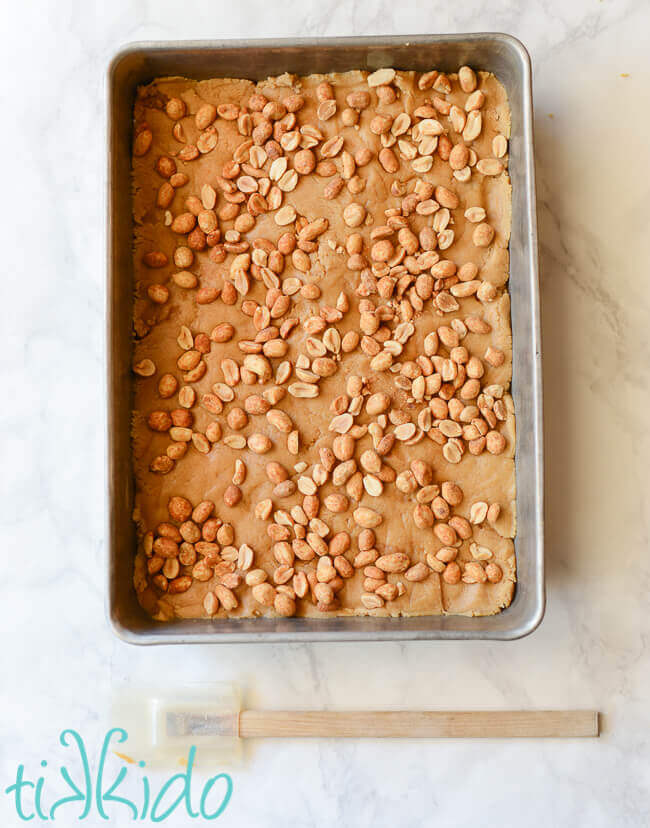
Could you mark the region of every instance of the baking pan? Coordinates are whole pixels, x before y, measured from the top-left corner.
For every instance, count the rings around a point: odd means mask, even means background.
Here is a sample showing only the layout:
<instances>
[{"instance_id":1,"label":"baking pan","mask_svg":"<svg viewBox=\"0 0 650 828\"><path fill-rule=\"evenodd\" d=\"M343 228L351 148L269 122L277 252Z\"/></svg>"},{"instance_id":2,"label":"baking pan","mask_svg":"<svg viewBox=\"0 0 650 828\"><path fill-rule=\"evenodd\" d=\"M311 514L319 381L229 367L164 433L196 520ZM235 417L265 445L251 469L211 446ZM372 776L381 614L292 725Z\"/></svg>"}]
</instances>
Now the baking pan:
<instances>
[{"instance_id":1,"label":"baking pan","mask_svg":"<svg viewBox=\"0 0 650 828\"><path fill-rule=\"evenodd\" d=\"M542 392L530 56L520 42L505 34L478 33L472 34L356 38L138 43L126 47L113 58L108 73L108 237L107 346L108 394L108 614L115 633L126 641L139 644L361 640L516 639L532 632L543 618L544 606ZM152 620L138 604L132 581L136 536L131 516L135 491L131 465L130 428L133 389L131 372L132 262L132 221L130 169L132 134L132 109L137 86L160 76L183 76L196 79L224 76L260 79L286 72L304 74L387 67L428 72L432 67L451 72L464 64L493 72L506 88L512 113L512 131L509 147L509 170L513 187L510 284L513 342L513 394L517 421L516 438L517 534L515 541L518 580L512 605L497 615L481 617L427 616L412 618L278 618L197 620L162 623Z\"/></svg>"}]
</instances>

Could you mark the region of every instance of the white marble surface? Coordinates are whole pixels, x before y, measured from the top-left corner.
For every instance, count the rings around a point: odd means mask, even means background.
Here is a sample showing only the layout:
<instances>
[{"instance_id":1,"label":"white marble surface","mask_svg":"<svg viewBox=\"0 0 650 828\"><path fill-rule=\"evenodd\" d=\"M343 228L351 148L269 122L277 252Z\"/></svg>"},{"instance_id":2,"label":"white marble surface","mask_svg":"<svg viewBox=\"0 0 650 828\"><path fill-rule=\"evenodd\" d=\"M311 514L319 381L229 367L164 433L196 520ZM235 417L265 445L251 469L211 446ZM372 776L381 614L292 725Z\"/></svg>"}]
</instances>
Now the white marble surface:
<instances>
[{"instance_id":1,"label":"white marble surface","mask_svg":"<svg viewBox=\"0 0 650 828\"><path fill-rule=\"evenodd\" d=\"M4 16L3 48L0 56L2 191L0 225L6 250L1 286L2 376L0 521L4 563L0 587L0 622L5 635L0 672L0 813L3 825L19 824L3 792L21 761L36 775L40 758L56 759L55 743L63 727L76 727L95 748L105 726L110 683L233 678L247 686L250 704L272 707L596 708L604 712L604 733L598 741L259 743L234 778L234 796L220 823L231 826L325 825L358 826L642 826L650 821L650 624L648 610L650 509L648 412L650 377L650 300L648 296L649 177L647 169L650 6L643 0L552 0L522 4L518 0L313 2L156 2L117 0L105 4L24 0ZM103 308L104 304L104 72L119 44L144 39L474 31L499 29L519 36L532 52L534 68L546 397L548 609L543 624L531 637L512 643L255 646L137 649L116 641L104 620ZM132 824L120 810L110 824ZM85 824L107 824L93 815Z\"/></svg>"}]
</instances>

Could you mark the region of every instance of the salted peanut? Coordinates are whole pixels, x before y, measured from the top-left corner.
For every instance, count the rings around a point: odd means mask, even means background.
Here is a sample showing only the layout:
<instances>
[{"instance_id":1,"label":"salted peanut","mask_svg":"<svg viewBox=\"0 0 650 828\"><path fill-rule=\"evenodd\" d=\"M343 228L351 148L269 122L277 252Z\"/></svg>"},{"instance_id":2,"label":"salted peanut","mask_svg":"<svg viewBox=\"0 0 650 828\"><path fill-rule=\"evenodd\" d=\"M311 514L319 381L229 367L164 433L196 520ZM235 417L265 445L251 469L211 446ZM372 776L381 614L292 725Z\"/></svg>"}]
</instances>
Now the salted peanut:
<instances>
[{"instance_id":1,"label":"salted peanut","mask_svg":"<svg viewBox=\"0 0 650 828\"><path fill-rule=\"evenodd\" d=\"M389 105L395 102L397 98L397 94L393 86L387 84L376 86L376 92L379 103L383 105Z\"/></svg>"},{"instance_id":2,"label":"salted peanut","mask_svg":"<svg viewBox=\"0 0 650 828\"><path fill-rule=\"evenodd\" d=\"M461 571L459 566L454 560L453 562L448 563L442 575L443 580L448 584L453 585L460 583L461 578Z\"/></svg>"},{"instance_id":3,"label":"salted peanut","mask_svg":"<svg viewBox=\"0 0 650 828\"><path fill-rule=\"evenodd\" d=\"M478 562L470 561L465 563L462 577L462 581L467 584L484 583L487 581L487 576L483 566Z\"/></svg>"},{"instance_id":4,"label":"salted peanut","mask_svg":"<svg viewBox=\"0 0 650 828\"><path fill-rule=\"evenodd\" d=\"M356 460L352 459L347 461L339 463L332 471L332 481L335 486L344 486L357 469ZM324 477L323 483L327 478L327 472L323 467Z\"/></svg>"},{"instance_id":5,"label":"salted peanut","mask_svg":"<svg viewBox=\"0 0 650 828\"><path fill-rule=\"evenodd\" d=\"M218 611L219 607L219 600L216 595L216 594L212 592L208 592L204 597L203 602L203 607L206 614L211 617L215 615Z\"/></svg>"},{"instance_id":6,"label":"salted peanut","mask_svg":"<svg viewBox=\"0 0 650 828\"><path fill-rule=\"evenodd\" d=\"M291 545L286 541L278 541L273 546L273 555L276 561L280 565L289 566L293 566L295 556Z\"/></svg>"},{"instance_id":7,"label":"salted peanut","mask_svg":"<svg viewBox=\"0 0 650 828\"><path fill-rule=\"evenodd\" d=\"M174 198L175 192L174 188L170 182L164 181L158 189L156 200L156 205L161 208L165 209L170 206ZM167 215L165 222L167 225L171 223L171 214L169 214L170 218L167 222ZM175 179L175 176L171 177Z\"/></svg>"},{"instance_id":8,"label":"salted peanut","mask_svg":"<svg viewBox=\"0 0 650 828\"><path fill-rule=\"evenodd\" d=\"M287 449L289 453L295 456L298 455L300 446L300 440L299 433L296 429L287 436Z\"/></svg>"},{"instance_id":9,"label":"salted peanut","mask_svg":"<svg viewBox=\"0 0 650 828\"><path fill-rule=\"evenodd\" d=\"M133 364L132 369L135 374L142 377L152 377L156 372L156 367L154 362L150 359L143 359Z\"/></svg>"},{"instance_id":10,"label":"salted peanut","mask_svg":"<svg viewBox=\"0 0 650 828\"><path fill-rule=\"evenodd\" d=\"M332 450L336 458L341 461L349 460L353 457L355 449L355 441L350 435L342 434L333 439Z\"/></svg>"},{"instance_id":11,"label":"salted peanut","mask_svg":"<svg viewBox=\"0 0 650 828\"><path fill-rule=\"evenodd\" d=\"M390 408L391 400L388 394L379 392L369 396L366 402L366 412L371 416L376 416L384 413Z\"/></svg>"},{"instance_id":12,"label":"salted peanut","mask_svg":"<svg viewBox=\"0 0 650 828\"><path fill-rule=\"evenodd\" d=\"M273 490L273 496L277 498L282 499L290 496L294 494L297 488L296 484L291 480L287 480L283 482L276 485Z\"/></svg>"},{"instance_id":13,"label":"salted peanut","mask_svg":"<svg viewBox=\"0 0 650 828\"><path fill-rule=\"evenodd\" d=\"M353 517L356 524L362 528L373 529L380 525L383 521L383 516L374 510L367 507L359 507L353 512Z\"/></svg>"},{"instance_id":14,"label":"salted peanut","mask_svg":"<svg viewBox=\"0 0 650 828\"><path fill-rule=\"evenodd\" d=\"M198 524L202 524L206 522L214 510L214 503L208 500L204 500L197 504L191 512L191 516L193 521ZM174 518L178 520L182 518ZM176 498L172 498L173 501ZM179 499L183 500L185 499L181 498Z\"/></svg>"},{"instance_id":15,"label":"salted peanut","mask_svg":"<svg viewBox=\"0 0 650 828\"><path fill-rule=\"evenodd\" d=\"M138 131L135 137L133 148L133 155L136 157L141 157L145 155L151 147L153 139L153 132L145 126Z\"/></svg>"},{"instance_id":16,"label":"salted peanut","mask_svg":"<svg viewBox=\"0 0 650 828\"><path fill-rule=\"evenodd\" d=\"M238 485L230 484L225 490L223 496L223 500L226 506L233 507L237 505L241 500L242 496L242 492Z\"/></svg>"},{"instance_id":17,"label":"salted peanut","mask_svg":"<svg viewBox=\"0 0 650 828\"><path fill-rule=\"evenodd\" d=\"M178 529L184 541L193 544L201 540L201 530L198 525L191 520L185 520Z\"/></svg>"},{"instance_id":18,"label":"salted peanut","mask_svg":"<svg viewBox=\"0 0 650 828\"><path fill-rule=\"evenodd\" d=\"M181 496L173 496L168 502L167 508L170 516L173 520L180 522L186 521L192 515L192 505L188 499Z\"/></svg>"},{"instance_id":19,"label":"salted peanut","mask_svg":"<svg viewBox=\"0 0 650 828\"><path fill-rule=\"evenodd\" d=\"M451 513L449 505L445 499L440 496L435 496L431 502L431 509L436 520L445 521L449 519Z\"/></svg>"},{"instance_id":20,"label":"salted peanut","mask_svg":"<svg viewBox=\"0 0 650 828\"><path fill-rule=\"evenodd\" d=\"M166 591L170 594L179 594L187 591L192 586L192 577L188 575L184 575L176 578L169 582ZM161 581L158 581L156 585L160 585ZM164 579L165 583L168 579Z\"/></svg>"},{"instance_id":21,"label":"salted peanut","mask_svg":"<svg viewBox=\"0 0 650 828\"><path fill-rule=\"evenodd\" d=\"M385 147L379 152L378 158L379 162L385 171L392 175L400 169L400 162L391 148Z\"/></svg>"},{"instance_id":22,"label":"salted peanut","mask_svg":"<svg viewBox=\"0 0 650 828\"><path fill-rule=\"evenodd\" d=\"M167 522L162 522L156 527L155 534L158 536L165 539L171 540L178 544L182 542L182 536L178 528L174 524ZM155 543L152 543L152 551L158 554L164 554Z\"/></svg>"},{"instance_id":23,"label":"salted peanut","mask_svg":"<svg viewBox=\"0 0 650 828\"><path fill-rule=\"evenodd\" d=\"M477 79L473 70L468 66L461 66L458 72L458 78L462 91L468 94L475 91L477 84Z\"/></svg>"},{"instance_id":24,"label":"salted peanut","mask_svg":"<svg viewBox=\"0 0 650 828\"><path fill-rule=\"evenodd\" d=\"M227 422L230 428L236 431L243 429L248 423L248 417L245 411L239 407L232 407L227 414Z\"/></svg>"},{"instance_id":25,"label":"salted peanut","mask_svg":"<svg viewBox=\"0 0 650 828\"><path fill-rule=\"evenodd\" d=\"M205 431L205 435L211 443L218 443L221 438L222 431L221 430L221 424L215 421L207 424Z\"/></svg>"},{"instance_id":26,"label":"salted peanut","mask_svg":"<svg viewBox=\"0 0 650 828\"><path fill-rule=\"evenodd\" d=\"M489 560L492 556L492 552L489 548L480 545L476 543L470 543L470 552L474 560L482 561Z\"/></svg>"},{"instance_id":27,"label":"salted peanut","mask_svg":"<svg viewBox=\"0 0 650 828\"><path fill-rule=\"evenodd\" d=\"M383 68L377 70L368 76L367 79L368 86L372 88L389 84L395 79L396 73L394 68Z\"/></svg>"},{"instance_id":28,"label":"salted peanut","mask_svg":"<svg viewBox=\"0 0 650 828\"><path fill-rule=\"evenodd\" d=\"M501 511L501 507L499 503L494 503L489 506L487 513L487 519L490 523L494 523L499 518Z\"/></svg>"},{"instance_id":29,"label":"salted peanut","mask_svg":"<svg viewBox=\"0 0 650 828\"><path fill-rule=\"evenodd\" d=\"M176 216L173 220L171 226L172 231L178 234L184 235L190 233L194 228L196 224L196 216L191 212L185 212Z\"/></svg>"},{"instance_id":30,"label":"salted peanut","mask_svg":"<svg viewBox=\"0 0 650 828\"><path fill-rule=\"evenodd\" d=\"M503 158L506 154L508 149L508 145L506 137L498 133L493 139L492 144L492 150L496 158Z\"/></svg>"},{"instance_id":31,"label":"salted peanut","mask_svg":"<svg viewBox=\"0 0 650 828\"><path fill-rule=\"evenodd\" d=\"M247 474L247 468L245 464L241 459L237 458L235 461L235 468L232 479L232 483L240 487L244 482L246 478Z\"/></svg>"},{"instance_id":32,"label":"salted peanut","mask_svg":"<svg viewBox=\"0 0 650 828\"><path fill-rule=\"evenodd\" d=\"M334 599L334 592L329 584L320 582L319 582L314 585L313 590L316 600L321 604L328 605L332 603Z\"/></svg>"},{"instance_id":33,"label":"salted peanut","mask_svg":"<svg viewBox=\"0 0 650 828\"><path fill-rule=\"evenodd\" d=\"M289 476L288 472L283 465L275 461L272 461L266 464L266 473L269 480L276 485L288 480Z\"/></svg>"},{"instance_id":34,"label":"salted peanut","mask_svg":"<svg viewBox=\"0 0 650 828\"><path fill-rule=\"evenodd\" d=\"M363 593L360 599L365 608L369 610L376 609L383 607L384 601L382 597L377 594L369 593Z\"/></svg>"},{"instance_id":35,"label":"salted peanut","mask_svg":"<svg viewBox=\"0 0 650 828\"><path fill-rule=\"evenodd\" d=\"M366 551L374 548L376 540L374 531L369 528L364 528L359 534L357 540L357 545L361 551Z\"/></svg>"},{"instance_id":36,"label":"salted peanut","mask_svg":"<svg viewBox=\"0 0 650 828\"><path fill-rule=\"evenodd\" d=\"M503 574L502 570L500 566L494 562L488 562L485 567L485 573L488 581L494 584L498 583L502 580Z\"/></svg>"},{"instance_id":37,"label":"salted peanut","mask_svg":"<svg viewBox=\"0 0 650 828\"><path fill-rule=\"evenodd\" d=\"M171 419L174 426L185 428L190 428L193 423L193 415L189 410L181 408L179 409L175 409L170 412Z\"/></svg>"},{"instance_id":38,"label":"salted peanut","mask_svg":"<svg viewBox=\"0 0 650 828\"><path fill-rule=\"evenodd\" d=\"M427 552L425 557L426 563L429 568L435 572L439 574L443 573L446 567L445 563L439 560L431 551Z\"/></svg>"},{"instance_id":39,"label":"salted peanut","mask_svg":"<svg viewBox=\"0 0 650 828\"><path fill-rule=\"evenodd\" d=\"M247 397L244 401L244 407L247 414L252 415L263 415L268 413L271 407L271 403L261 395L253 394Z\"/></svg>"},{"instance_id":40,"label":"salted peanut","mask_svg":"<svg viewBox=\"0 0 650 828\"><path fill-rule=\"evenodd\" d=\"M168 558L177 557L179 550L178 542L166 537L157 537L153 543L153 553L163 558Z\"/></svg>"},{"instance_id":41,"label":"salted peanut","mask_svg":"<svg viewBox=\"0 0 650 828\"><path fill-rule=\"evenodd\" d=\"M364 490L363 475L359 472L355 472L350 478L345 485L346 493L349 499L358 502L361 500Z\"/></svg>"},{"instance_id":42,"label":"salted peanut","mask_svg":"<svg viewBox=\"0 0 650 828\"><path fill-rule=\"evenodd\" d=\"M413 520L416 526L420 529L429 528L433 526L434 522L434 516L430 507L427 504L417 503L413 510Z\"/></svg>"},{"instance_id":43,"label":"salted peanut","mask_svg":"<svg viewBox=\"0 0 650 828\"><path fill-rule=\"evenodd\" d=\"M438 551L435 555L436 559L445 564L456 560L458 554L458 550L456 548L447 546L440 549Z\"/></svg>"},{"instance_id":44,"label":"salted peanut","mask_svg":"<svg viewBox=\"0 0 650 828\"><path fill-rule=\"evenodd\" d=\"M226 611L231 611L237 608L239 604L237 597L234 592L223 584L216 584L214 591L219 601Z\"/></svg>"},{"instance_id":45,"label":"salted peanut","mask_svg":"<svg viewBox=\"0 0 650 828\"><path fill-rule=\"evenodd\" d=\"M180 271L172 275L172 279L177 286L186 289L191 289L196 287L198 283L197 277L189 271Z\"/></svg>"},{"instance_id":46,"label":"salted peanut","mask_svg":"<svg viewBox=\"0 0 650 828\"><path fill-rule=\"evenodd\" d=\"M187 452L187 443L172 443L167 447L166 451L166 455L172 460L178 460L185 456Z\"/></svg>"},{"instance_id":47,"label":"salted peanut","mask_svg":"<svg viewBox=\"0 0 650 828\"><path fill-rule=\"evenodd\" d=\"M505 361L505 354L501 351L490 346L489 346L485 353L484 358L491 366L496 367L500 367Z\"/></svg>"},{"instance_id":48,"label":"salted peanut","mask_svg":"<svg viewBox=\"0 0 650 828\"><path fill-rule=\"evenodd\" d=\"M458 143L454 146L449 155L449 164L452 170L461 170L466 167L469 159L469 149L463 144Z\"/></svg>"},{"instance_id":49,"label":"salted peanut","mask_svg":"<svg viewBox=\"0 0 650 828\"><path fill-rule=\"evenodd\" d=\"M259 433L255 433L250 435L247 441L248 448L256 454L266 454L272 447L272 441L266 435Z\"/></svg>"},{"instance_id":50,"label":"salted peanut","mask_svg":"<svg viewBox=\"0 0 650 828\"><path fill-rule=\"evenodd\" d=\"M462 133L463 140L469 143L473 141L480 135L482 129L482 116L480 111L473 110L468 113L465 127Z\"/></svg>"},{"instance_id":51,"label":"salted peanut","mask_svg":"<svg viewBox=\"0 0 650 828\"><path fill-rule=\"evenodd\" d=\"M195 118L196 125L199 130L204 130L213 123L217 116L217 108L211 104L207 103L200 106L196 113Z\"/></svg>"},{"instance_id":52,"label":"salted peanut","mask_svg":"<svg viewBox=\"0 0 650 828\"><path fill-rule=\"evenodd\" d=\"M221 291L217 288L209 287L202 287L198 289L195 297L198 304L210 304L218 299Z\"/></svg>"},{"instance_id":53,"label":"salted peanut","mask_svg":"<svg viewBox=\"0 0 650 828\"><path fill-rule=\"evenodd\" d=\"M382 462L381 458L375 450L371 449L368 449L363 452L360 458L360 463L363 469L371 474L378 474L382 468Z\"/></svg>"},{"instance_id":54,"label":"salted peanut","mask_svg":"<svg viewBox=\"0 0 650 828\"><path fill-rule=\"evenodd\" d=\"M488 432L486 436L486 447L489 453L496 455L500 454L505 450L506 444L506 439L498 432L493 430Z\"/></svg>"},{"instance_id":55,"label":"salted peanut","mask_svg":"<svg viewBox=\"0 0 650 828\"><path fill-rule=\"evenodd\" d=\"M407 423L402 423L395 428L394 433L395 438L400 441L408 441L414 437L417 429L415 424L411 422L405 422Z\"/></svg>"},{"instance_id":56,"label":"salted peanut","mask_svg":"<svg viewBox=\"0 0 650 828\"><path fill-rule=\"evenodd\" d=\"M178 401L180 406L187 409L192 408L195 404L197 395L195 390L189 386L183 386L178 393Z\"/></svg>"},{"instance_id":57,"label":"salted peanut","mask_svg":"<svg viewBox=\"0 0 650 828\"><path fill-rule=\"evenodd\" d=\"M185 371L191 370L197 366L201 359L201 355L198 350L190 349L192 350L187 350L177 359L177 366L180 370Z\"/></svg>"},{"instance_id":58,"label":"salted peanut","mask_svg":"<svg viewBox=\"0 0 650 828\"><path fill-rule=\"evenodd\" d=\"M459 199L456 193L443 186L437 186L435 189L435 199L442 207L450 209L456 209L459 204Z\"/></svg>"},{"instance_id":59,"label":"salted peanut","mask_svg":"<svg viewBox=\"0 0 650 828\"><path fill-rule=\"evenodd\" d=\"M494 228L486 222L482 222L475 227L472 236L472 240L475 246L480 247L487 247L493 240L495 233Z\"/></svg>"},{"instance_id":60,"label":"salted peanut","mask_svg":"<svg viewBox=\"0 0 650 828\"><path fill-rule=\"evenodd\" d=\"M155 163L155 170L160 176L166 179L170 179L177 171L176 163L173 158L166 156L160 156Z\"/></svg>"},{"instance_id":61,"label":"salted peanut","mask_svg":"<svg viewBox=\"0 0 650 828\"><path fill-rule=\"evenodd\" d=\"M152 431L163 432L168 431L172 426L172 419L168 412L164 411L152 411L147 418L147 425Z\"/></svg>"},{"instance_id":62,"label":"salted peanut","mask_svg":"<svg viewBox=\"0 0 650 828\"><path fill-rule=\"evenodd\" d=\"M364 567L375 562L379 556L379 552L375 547L367 549L361 550L355 557L353 561L353 566L357 569Z\"/></svg>"},{"instance_id":63,"label":"salted peanut","mask_svg":"<svg viewBox=\"0 0 650 828\"><path fill-rule=\"evenodd\" d=\"M329 555L323 555L318 560L316 572L317 580L322 583L330 583L337 577L337 573L332 563L332 561Z\"/></svg>"},{"instance_id":64,"label":"salted peanut","mask_svg":"<svg viewBox=\"0 0 650 828\"><path fill-rule=\"evenodd\" d=\"M425 580L430 574L430 569L425 562L419 562L405 571L405 579L412 582L419 582Z\"/></svg>"},{"instance_id":65,"label":"salted peanut","mask_svg":"<svg viewBox=\"0 0 650 828\"><path fill-rule=\"evenodd\" d=\"M461 488L456 484L450 481L444 481L441 486L441 492L442 496L450 506L457 506L463 501L463 493Z\"/></svg>"},{"instance_id":66,"label":"salted peanut","mask_svg":"<svg viewBox=\"0 0 650 828\"><path fill-rule=\"evenodd\" d=\"M408 568L410 564L410 557L404 553L395 552L382 555L376 560L376 565L382 572L393 573L398 573L405 572Z\"/></svg>"},{"instance_id":67,"label":"salted peanut","mask_svg":"<svg viewBox=\"0 0 650 828\"><path fill-rule=\"evenodd\" d=\"M288 595L278 591L275 597L273 606L275 610L281 617L290 617L296 614L296 603L294 599Z\"/></svg>"},{"instance_id":68,"label":"salted peanut","mask_svg":"<svg viewBox=\"0 0 650 828\"><path fill-rule=\"evenodd\" d=\"M199 432L193 432L191 437L193 445L200 453L207 454L211 451L211 444L207 437L203 434Z\"/></svg>"},{"instance_id":69,"label":"salted peanut","mask_svg":"<svg viewBox=\"0 0 650 828\"><path fill-rule=\"evenodd\" d=\"M374 595L381 598L386 601L393 601L398 597L399 593L397 585L390 583L383 583L374 590Z\"/></svg>"},{"instance_id":70,"label":"salted peanut","mask_svg":"<svg viewBox=\"0 0 650 828\"><path fill-rule=\"evenodd\" d=\"M346 103L351 108L359 110L365 110L370 104L371 98L368 92L361 90L356 90L346 95Z\"/></svg>"},{"instance_id":71,"label":"salted peanut","mask_svg":"<svg viewBox=\"0 0 650 828\"><path fill-rule=\"evenodd\" d=\"M172 97L167 102L165 108L166 113L170 119L177 121L184 117L187 113L187 108L185 102L181 99L177 97Z\"/></svg>"},{"instance_id":72,"label":"salted peanut","mask_svg":"<svg viewBox=\"0 0 650 828\"><path fill-rule=\"evenodd\" d=\"M443 544L447 546L453 546L457 541L457 535L455 530L445 523L437 523L434 528L434 533Z\"/></svg>"},{"instance_id":73,"label":"salted peanut","mask_svg":"<svg viewBox=\"0 0 650 828\"><path fill-rule=\"evenodd\" d=\"M475 90L470 94L466 100L465 105L465 110L469 112L480 109L484 105L485 101L485 94L480 90Z\"/></svg>"},{"instance_id":74,"label":"salted peanut","mask_svg":"<svg viewBox=\"0 0 650 828\"><path fill-rule=\"evenodd\" d=\"M449 518L448 524L451 529L456 532L457 536L463 540L466 540L472 537L473 531L471 525L467 519L458 515L454 515Z\"/></svg>"},{"instance_id":75,"label":"salted peanut","mask_svg":"<svg viewBox=\"0 0 650 828\"><path fill-rule=\"evenodd\" d=\"M269 499L263 499L256 504L254 512L256 518L263 520L267 520L269 517L273 508L273 502Z\"/></svg>"},{"instance_id":76,"label":"salted peanut","mask_svg":"<svg viewBox=\"0 0 650 828\"><path fill-rule=\"evenodd\" d=\"M147 570L149 574L153 574L162 570L163 576L169 580L176 578L180 572L180 564L178 558L169 558L164 560L156 555L147 562Z\"/></svg>"},{"instance_id":77,"label":"salted peanut","mask_svg":"<svg viewBox=\"0 0 650 828\"><path fill-rule=\"evenodd\" d=\"M219 545L209 541L203 540L193 545L196 554L202 555L208 560L217 560L221 551Z\"/></svg>"},{"instance_id":78,"label":"salted peanut","mask_svg":"<svg viewBox=\"0 0 650 828\"><path fill-rule=\"evenodd\" d=\"M143 264L148 267L154 269L158 269L166 266L169 260L165 253L161 251L151 251L144 254L142 258Z\"/></svg>"},{"instance_id":79,"label":"salted peanut","mask_svg":"<svg viewBox=\"0 0 650 828\"><path fill-rule=\"evenodd\" d=\"M332 118L336 114L337 108L336 101L331 99L320 102L317 108L317 118L322 121L326 121Z\"/></svg>"},{"instance_id":80,"label":"salted peanut","mask_svg":"<svg viewBox=\"0 0 650 828\"><path fill-rule=\"evenodd\" d=\"M477 290L476 295L477 299L482 302L487 303L494 301L497 295L497 288L491 283L483 280Z\"/></svg>"},{"instance_id":81,"label":"salted peanut","mask_svg":"<svg viewBox=\"0 0 650 828\"><path fill-rule=\"evenodd\" d=\"M303 475L298 480L297 486L299 491L304 495L308 496L312 496L316 494L317 490L317 486L314 480L310 477Z\"/></svg>"},{"instance_id":82,"label":"salted peanut","mask_svg":"<svg viewBox=\"0 0 650 828\"><path fill-rule=\"evenodd\" d=\"M345 207L343 211L343 218L346 225L350 227L359 227L364 221L366 217L366 209L362 205L355 202L352 202Z\"/></svg>"},{"instance_id":83,"label":"salted peanut","mask_svg":"<svg viewBox=\"0 0 650 828\"><path fill-rule=\"evenodd\" d=\"M413 474L419 486L428 486L433 481L433 469L429 463L420 459L416 459L411 462L410 467Z\"/></svg>"},{"instance_id":84,"label":"salted peanut","mask_svg":"<svg viewBox=\"0 0 650 828\"><path fill-rule=\"evenodd\" d=\"M412 494L417 490L418 486L417 482L411 470L406 470L397 475L395 482L395 484L398 490L405 494Z\"/></svg>"},{"instance_id":85,"label":"salted peanut","mask_svg":"<svg viewBox=\"0 0 650 828\"><path fill-rule=\"evenodd\" d=\"M498 159L486 158L478 161L476 165L477 171L486 176L495 176L500 175L503 171L503 164Z\"/></svg>"},{"instance_id":86,"label":"salted peanut","mask_svg":"<svg viewBox=\"0 0 650 828\"><path fill-rule=\"evenodd\" d=\"M346 496L339 494L331 494L326 497L324 501L324 505L327 510L333 513L338 514L347 511L349 504L348 498Z\"/></svg>"}]
</instances>

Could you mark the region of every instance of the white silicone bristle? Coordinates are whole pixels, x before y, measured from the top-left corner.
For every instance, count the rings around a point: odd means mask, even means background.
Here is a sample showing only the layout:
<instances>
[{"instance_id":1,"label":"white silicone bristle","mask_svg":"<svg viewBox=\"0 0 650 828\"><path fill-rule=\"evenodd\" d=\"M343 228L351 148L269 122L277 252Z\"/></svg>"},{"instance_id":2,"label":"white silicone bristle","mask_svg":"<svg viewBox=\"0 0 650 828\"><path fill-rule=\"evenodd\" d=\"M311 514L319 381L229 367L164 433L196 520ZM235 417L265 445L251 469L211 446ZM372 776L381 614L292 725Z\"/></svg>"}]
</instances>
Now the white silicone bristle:
<instances>
[{"instance_id":1,"label":"white silicone bristle","mask_svg":"<svg viewBox=\"0 0 650 828\"><path fill-rule=\"evenodd\" d=\"M123 751L136 761L144 760L149 765L173 766L186 761L190 747L196 747L196 765L217 762L226 766L241 762L241 741L239 734L240 695L236 685L228 683L194 684L160 690L147 689L114 691L112 708L112 726L121 728L128 733L128 739L123 746Z\"/></svg>"}]
</instances>

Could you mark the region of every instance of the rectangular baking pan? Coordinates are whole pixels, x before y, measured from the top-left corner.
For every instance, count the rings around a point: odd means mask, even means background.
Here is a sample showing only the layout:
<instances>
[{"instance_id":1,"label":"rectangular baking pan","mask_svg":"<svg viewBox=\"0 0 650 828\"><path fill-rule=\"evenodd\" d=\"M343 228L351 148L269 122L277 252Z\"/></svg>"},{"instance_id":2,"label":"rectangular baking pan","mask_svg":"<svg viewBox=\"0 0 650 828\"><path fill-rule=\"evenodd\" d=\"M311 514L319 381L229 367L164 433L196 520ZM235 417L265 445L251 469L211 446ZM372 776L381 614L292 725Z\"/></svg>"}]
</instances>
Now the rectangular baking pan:
<instances>
[{"instance_id":1,"label":"rectangular baking pan","mask_svg":"<svg viewBox=\"0 0 650 828\"><path fill-rule=\"evenodd\" d=\"M142 644L359 640L515 639L533 632L544 614L542 394L531 78L530 57L520 42L505 34L478 33L474 34L316 39L136 43L123 49L112 60L108 73L108 237L107 346L108 394L108 614L114 631L126 642ZM130 429L133 390L131 370L132 264L132 221L130 169L132 136L132 109L137 86L160 76L183 76L196 79L224 76L260 79L286 72L304 74L388 67L426 72L432 68L455 72L463 64L493 72L506 87L512 114L509 164L513 190L510 283L513 341L513 393L517 422L516 434L517 534L515 542L518 580L512 605L499 614L485 617L437 616L410 618L279 618L195 620L162 624L151 619L139 606L132 582L136 537L132 518L134 486L131 464Z\"/></svg>"}]
</instances>

